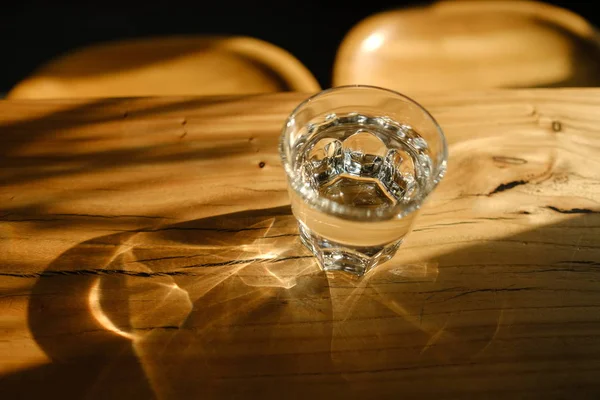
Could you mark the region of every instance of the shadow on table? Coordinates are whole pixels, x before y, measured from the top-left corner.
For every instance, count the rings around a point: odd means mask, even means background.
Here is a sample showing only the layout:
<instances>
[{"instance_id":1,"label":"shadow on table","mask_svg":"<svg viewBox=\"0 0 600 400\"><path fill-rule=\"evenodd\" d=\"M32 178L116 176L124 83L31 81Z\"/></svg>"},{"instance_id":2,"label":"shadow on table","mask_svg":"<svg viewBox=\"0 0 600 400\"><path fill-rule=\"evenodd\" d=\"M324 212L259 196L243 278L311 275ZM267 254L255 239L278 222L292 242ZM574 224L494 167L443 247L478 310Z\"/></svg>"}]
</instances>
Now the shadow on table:
<instances>
[{"instance_id":1,"label":"shadow on table","mask_svg":"<svg viewBox=\"0 0 600 400\"><path fill-rule=\"evenodd\" d=\"M153 191L164 185L166 190L173 190L172 176L186 170L183 166L188 162L196 168L196 162L215 161L219 158L236 158L252 154L258 157L245 165L247 174L259 177L258 173L271 174L273 170L262 159L263 155L276 148L277 135L268 140L253 137L265 130L264 123L242 128L243 134L237 135L232 127L232 135L217 135L208 140L194 133L196 122L186 120L204 116L218 120L226 116L250 116L254 111L243 108L245 96L211 96L207 97L139 99L112 99L72 101L12 101L7 106L9 111L16 110L15 114L1 118L0 131L2 142L0 149L0 222L38 222L36 229L41 230L69 228L76 224L94 229L111 228L123 229L123 220L130 222L126 228L143 226L148 223L168 222L182 206L156 207L152 203L137 205L131 215L114 216L103 212L85 210L80 214L70 206L87 199L115 204L144 196L155 196ZM249 204L259 204L265 194L258 191L239 188L235 194L224 190L203 205L225 208L237 207L241 198ZM281 106L279 101L261 105L261 110L267 113ZM210 177L217 179L232 172L222 168L215 168ZM70 214L54 214L62 208L69 209ZM189 184L185 189L192 201L198 200L190 193ZM148 174L148 168L156 169L156 173ZM85 218L97 213L97 218Z\"/></svg>"},{"instance_id":2,"label":"shadow on table","mask_svg":"<svg viewBox=\"0 0 600 400\"><path fill-rule=\"evenodd\" d=\"M426 395L506 391L506 377L490 375L489 362L500 359L507 363L504 373L518 373L526 356L540 361L538 374L567 359L573 372L580 366L577 356L600 344L600 320L594 316L600 303L597 269L600 259L599 215L590 212L555 224L474 245L429 259L404 263L402 251L397 258L360 280L338 274L327 276L298 242L294 220L288 207L222 215L153 229L105 236L81 243L62 254L36 280L29 306L29 326L34 339L53 362L2 377L0 391L9 398L51 396L70 398L139 398L267 396L353 398L371 395L391 396L395 393ZM554 384L531 374L519 377L520 390L566 390L560 378ZM581 382L580 390L587 388L589 374L581 373L567 383ZM593 333L586 341L570 340L578 335L578 325ZM579 235L575 245L566 238Z\"/></svg>"},{"instance_id":3,"label":"shadow on table","mask_svg":"<svg viewBox=\"0 0 600 400\"><path fill-rule=\"evenodd\" d=\"M238 143L223 143L222 148L208 150L201 148L178 149L176 154L168 153L169 149L175 147L178 143L153 143L149 146L136 146L120 149L102 147L102 140L116 140L108 135L106 139L90 133L74 137L64 134L87 126L91 126L114 122L122 122L150 117L161 118L183 118L187 113L212 108L211 115L230 112L222 103L230 103L245 96L207 96L197 97L166 99L163 104L156 98L156 104L144 107L135 104L134 99L122 98L114 99L84 100L69 107L69 100L64 100L65 108L46 114L0 124L0 135L3 140L0 150L0 170L7 171L2 183L3 185L41 181L45 179L75 175L92 170L96 172L139 164L151 163L156 164L178 162L203 158L220 157L224 155L241 153L248 150L248 146L242 146ZM28 152L28 145L41 140L45 145L52 144L48 149L36 148L34 152ZM37 103L33 101L25 102L25 111L29 105L34 111ZM127 140L135 140L134 132L128 132ZM52 166L41 172L38 168ZM51 102L47 100L45 104L50 108ZM99 147L98 151L89 151L95 147ZM148 136L148 132L139 133ZM106 131L115 130L107 127ZM12 103L19 104L19 100Z\"/></svg>"}]
</instances>

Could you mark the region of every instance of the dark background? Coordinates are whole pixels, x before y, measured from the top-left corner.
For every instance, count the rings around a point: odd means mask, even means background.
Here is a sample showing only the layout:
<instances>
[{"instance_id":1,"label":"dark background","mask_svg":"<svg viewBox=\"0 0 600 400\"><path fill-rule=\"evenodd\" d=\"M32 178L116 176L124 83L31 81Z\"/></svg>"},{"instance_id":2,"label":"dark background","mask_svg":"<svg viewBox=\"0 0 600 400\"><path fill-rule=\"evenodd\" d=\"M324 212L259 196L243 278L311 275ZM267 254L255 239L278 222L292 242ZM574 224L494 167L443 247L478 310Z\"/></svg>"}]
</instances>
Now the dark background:
<instances>
[{"instance_id":1,"label":"dark background","mask_svg":"<svg viewBox=\"0 0 600 400\"><path fill-rule=\"evenodd\" d=\"M76 2L62 1L21 0L10 4L3 4L0 19L0 44L3 56L0 66L0 93L5 93L17 82L29 74L39 64L57 55L74 48L97 42L125 38L173 34L232 34L253 36L273 43L289 51L302 61L315 75L323 87L330 86L331 68L337 48L345 33L360 20L374 13L403 6L429 3L425 1L397 0L393 1L371 0L336 2L305 0L254 1L234 2L227 0L191 0L187 2L176 0L150 1L114 0L80 1ZM593 11L595 2L547 1L578 13L596 25L600 25L600 16Z\"/></svg>"}]
</instances>

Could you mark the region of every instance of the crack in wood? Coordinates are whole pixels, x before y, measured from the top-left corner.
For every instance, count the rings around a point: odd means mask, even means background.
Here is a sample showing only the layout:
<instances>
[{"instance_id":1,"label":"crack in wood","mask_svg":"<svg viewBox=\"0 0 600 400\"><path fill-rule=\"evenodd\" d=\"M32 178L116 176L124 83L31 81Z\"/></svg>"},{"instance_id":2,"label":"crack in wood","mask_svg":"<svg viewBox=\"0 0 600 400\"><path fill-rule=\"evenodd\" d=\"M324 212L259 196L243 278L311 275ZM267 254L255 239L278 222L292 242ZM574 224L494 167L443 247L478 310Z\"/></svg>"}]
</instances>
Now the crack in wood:
<instances>
[{"instance_id":1,"label":"crack in wood","mask_svg":"<svg viewBox=\"0 0 600 400\"><path fill-rule=\"evenodd\" d=\"M547 269L542 269L527 271L514 271L511 273L518 274L531 274L536 273L557 272L565 272L586 273L593 273L598 271L590 270L584 270L573 268L549 268Z\"/></svg>"},{"instance_id":2,"label":"crack in wood","mask_svg":"<svg viewBox=\"0 0 600 400\"><path fill-rule=\"evenodd\" d=\"M171 219L173 218L158 216L134 215L122 214L124 215L110 215L88 214L69 213L49 214L45 214L50 218L43 218L45 215L41 215L36 218L5 218L14 214L8 213L1 216L0 217L3 221L12 222L44 222L63 221L66 219L60 218L52 218L55 217L73 217L96 218L108 219L131 218L156 219Z\"/></svg>"},{"instance_id":3,"label":"crack in wood","mask_svg":"<svg viewBox=\"0 0 600 400\"><path fill-rule=\"evenodd\" d=\"M128 264L134 263L149 262L168 260L179 259L184 259L201 257L205 257L208 255L204 254L198 254L194 255L190 255L172 256L168 256L152 258L141 259L129 261L125 262Z\"/></svg>"},{"instance_id":4,"label":"crack in wood","mask_svg":"<svg viewBox=\"0 0 600 400\"><path fill-rule=\"evenodd\" d=\"M4 218L0 217L0 221L1 220L5 222L52 222L65 221L64 219L54 218L42 219L44 218L9 218Z\"/></svg>"},{"instance_id":5,"label":"crack in wood","mask_svg":"<svg viewBox=\"0 0 600 400\"><path fill-rule=\"evenodd\" d=\"M429 225L423 228L430 228L444 226L466 225L469 224L477 224L477 222L471 221L462 221L460 222L444 223Z\"/></svg>"},{"instance_id":6,"label":"crack in wood","mask_svg":"<svg viewBox=\"0 0 600 400\"><path fill-rule=\"evenodd\" d=\"M250 263L275 263L292 260L298 259L311 258L315 257L312 255L302 255L300 256L293 256L278 258L261 258L263 257L235 260L212 263L197 264L181 267L186 269L193 268L213 267L226 266L236 265Z\"/></svg>"},{"instance_id":7,"label":"crack in wood","mask_svg":"<svg viewBox=\"0 0 600 400\"><path fill-rule=\"evenodd\" d=\"M300 235L297 233L290 233L288 234L284 234L265 236L257 238L258 240L263 239L267 239L285 237L296 237Z\"/></svg>"},{"instance_id":8,"label":"crack in wood","mask_svg":"<svg viewBox=\"0 0 600 400\"><path fill-rule=\"evenodd\" d=\"M529 181L521 180L515 180L517 181L513 181L506 183L501 184L497 187L491 192L487 195L489 196L511 189L518 186L527 184L528 182Z\"/></svg>"},{"instance_id":9,"label":"crack in wood","mask_svg":"<svg viewBox=\"0 0 600 400\"><path fill-rule=\"evenodd\" d=\"M285 261L295 260L302 259L308 259L315 258L316 260L315 256L311 255L300 255L298 256L291 256L280 258L271 259L270 261L273 263L277 263Z\"/></svg>"},{"instance_id":10,"label":"crack in wood","mask_svg":"<svg viewBox=\"0 0 600 400\"><path fill-rule=\"evenodd\" d=\"M131 328L135 331L149 331L157 329L168 330L179 330L180 328L181 327L171 325L167 325L165 326L161 326L145 327L141 328L143 327Z\"/></svg>"},{"instance_id":11,"label":"crack in wood","mask_svg":"<svg viewBox=\"0 0 600 400\"><path fill-rule=\"evenodd\" d=\"M249 191L261 193L267 193L269 192L274 193L278 193L287 192L287 189L261 189L238 186L235 186L235 188L236 188Z\"/></svg>"},{"instance_id":12,"label":"crack in wood","mask_svg":"<svg viewBox=\"0 0 600 400\"><path fill-rule=\"evenodd\" d=\"M490 293L507 292L511 292L526 291L539 289L535 287L521 287L519 288L493 288L477 289L464 292L448 298L444 299L444 301L448 301L464 296L476 293Z\"/></svg>"},{"instance_id":13,"label":"crack in wood","mask_svg":"<svg viewBox=\"0 0 600 400\"><path fill-rule=\"evenodd\" d=\"M492 221L507 220L513 220L516 218L504 217L477 217L476 220L488 220Z\"/></svg>"},{"instance_id":14,"label":"crack in wood","mask_svg":"<svg viewBox=\"0 0 600 400\"><path fill-rule=\"evenodd\" d=\"M600 262L592 261L577 260L575 261L561 261L557 263L561 264L560 263L579 264L596 266L600 266Z\"/></svg>"},{"instance_id":15,"label":"crack in wood","mask_svg":"<svg viewBox=\"0 0 600 400\"><path fill-rule=\"evenodd\" d=\"M133 230L133 232L142 232L147 233L151 232L172 231L207 231L229 233L237 233L245 231L256 231L268 229L270 227L264 226L266 227L241 228L237 229L225 228L217 228L195 227L184 227L168 226L170 227L165 227L153 229L147 228Z\"/></svg>"},{"instance_id":16,"label":"crack in wood","mask_svg":"<svg viewBox=\"0 0 600 400\"><path fill-rule=\"evenodd\" d=\"M48 270L40 272L30 273L6 272L0 272L0 276L22 278L43 278L71 276L84 276L121 275L139 277L187 276L199 276L197 274L186 271L146 272L140 271L119 270L99 269L83 269L81 270ZM236 265L255 262L260 263L276 263L293 260L314 258L314 255L300 255L277 258L256 258L235 260L224 262L197 264L181 267L184 269ZM171 257L165 257L166 260ZM180 258L176 256L174 258Z\"/></svg>"},{"instance_id":17,"label":"crack in wood","mask_svg":"<svg viewBox=\"0 0 600 400\"><path fill-rule=\"evenodd\" d=\"M525 245L537 245L559 247L565 248L588 249L600 249L600 246L595 246L576 244L556 242L534 241L521 240L503 239L498 239L497 242L512 243L519 243Z\"/></svg>"},{"instance_id":18,"label":"crack in wood","mask_svg":"<svg viewBox=\"0 0 600 400\"><path fill-rule=\"evenodd\" d=\"M600 211L593 210L585 208L580 208L562 209L552 206L548 206L544 208L546 208L559 213L566 214L589 214L600 213Z\"/></svg>"},{"instance_id":19,"label":"crack in wood","mask_svg":"<svg viewBox=\"0 0 600 400\"><path fill-rule=\"evenodd\" d=\"M68 216L81 217L104 218L108 219L125 218L136 218L157 219L173 219L168 217L158 216L137 215L131 214L114 215L92 214L68 213L61 213L57 214L48 214L54 216Z\"/></svg>"},{"instance_id":20,"label":"crack in wood","mask_svg":"<svg viewBox=\"0 0 600 400\"><path fill-rule=\"evenodd\" d=\"M190 273L183 271L155 272L145 272L121 270L89 269L82 270L48 270L37 273L22 273L0 272L0 276L23 278L47 278L54 277L77 276L91 276L114 275L121 275L139 277L153 277L176 276L196 276L196 274Z\"/></svg>"}]
</instances>

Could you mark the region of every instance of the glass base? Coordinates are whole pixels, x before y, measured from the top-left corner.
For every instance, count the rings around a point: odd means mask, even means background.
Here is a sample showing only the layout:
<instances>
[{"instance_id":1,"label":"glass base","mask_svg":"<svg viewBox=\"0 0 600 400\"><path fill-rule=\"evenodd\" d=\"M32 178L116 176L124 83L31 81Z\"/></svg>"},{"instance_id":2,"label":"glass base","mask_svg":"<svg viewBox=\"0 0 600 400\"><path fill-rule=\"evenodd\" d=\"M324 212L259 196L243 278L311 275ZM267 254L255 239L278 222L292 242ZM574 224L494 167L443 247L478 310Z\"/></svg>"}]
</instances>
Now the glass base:
<instances>
[{"instance_id":1,"label":"glass base","mask_svg":"<svg viewBox=\"0 0 600 400\"><path fill-rule=\"evenodd\" d=\"M363 275L374 267L387 261L393 257L401 244L403 239L383 245L368 247L358 247L345 245L331 241L315 234L308 228L299 222L300 237L302 242L317 258L322 269L326 271L344 271L359 276Z\"/></svg>"}]
</instances>

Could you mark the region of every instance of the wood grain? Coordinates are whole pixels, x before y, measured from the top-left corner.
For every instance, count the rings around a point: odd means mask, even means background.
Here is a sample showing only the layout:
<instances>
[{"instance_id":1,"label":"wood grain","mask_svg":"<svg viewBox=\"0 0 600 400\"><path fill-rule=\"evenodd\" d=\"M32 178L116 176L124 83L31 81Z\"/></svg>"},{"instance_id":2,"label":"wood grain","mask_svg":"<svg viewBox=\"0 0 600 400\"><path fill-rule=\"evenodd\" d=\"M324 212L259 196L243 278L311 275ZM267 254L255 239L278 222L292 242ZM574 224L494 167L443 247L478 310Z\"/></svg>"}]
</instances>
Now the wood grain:
<instances>
[{"instance_id":1,"label":"wood grain","mask_svg":"<svg viewBox=\"0 0 600 400\"><path fill-rule=\"evenodd\" d=\"M449 174L424 207L413 230L396 257L359 280L340 274L324 275L299 243L277 150L277 138L285 117L306 95L294 94L228 97L133 99L81 101L2 101L0 105L0 390L6 398L62 397L67 398L307 398L597 398L599 394L600 346L600 89L469 92L415 96L437 117L450 142Z\"/></svg>"},{"instance_id":2,"label":"wood grain","mask_svg":"<svg viewBox=\"0 0 600 400\"><path fill-rule=\"evenodd\" d=\"M596 86L600 85L600 38L596 29L585 19L565 9L535 1L494 0L468 1L441 1L428 6L400 9L375 14L358 23L346 36L341 44L334 64L333 85L366 84L386 87L410 94L428 91L501 88L510 88Z\"/></svg>"},{"instance_id":3,"label":"wood grain","mask_svg":"<svg viewBox=\"0 0 600 400\"><path fill-rule=\"evenodd\" d=\"M134 39L98 44L74 50L58 57L41 66L30 76L18 83L8 94L8 98L31 99L127 97L137 96L230 95L292 91L311 92L320 90L319 84L309 70L290 53L270 43L255 38L234 36L200 36L174 36Z\"/></svg>"}]
</instances>

